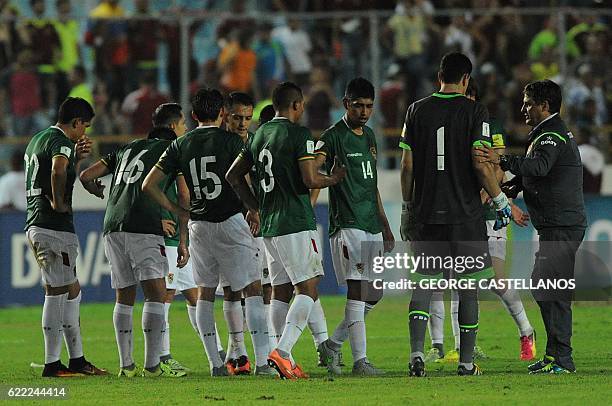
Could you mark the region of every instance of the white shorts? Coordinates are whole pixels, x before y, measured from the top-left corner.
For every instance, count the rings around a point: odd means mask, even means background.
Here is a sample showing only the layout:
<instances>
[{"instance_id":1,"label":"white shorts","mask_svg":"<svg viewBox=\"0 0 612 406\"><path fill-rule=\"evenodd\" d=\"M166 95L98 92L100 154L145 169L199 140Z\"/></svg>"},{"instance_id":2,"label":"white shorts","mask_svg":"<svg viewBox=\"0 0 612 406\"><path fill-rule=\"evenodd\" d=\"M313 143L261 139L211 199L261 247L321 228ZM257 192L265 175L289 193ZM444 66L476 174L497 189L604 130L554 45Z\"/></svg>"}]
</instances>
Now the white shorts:
<instances>
[{"instance_id":1,"label":"white shorts","mask_svg":"<svg viewBox=\"0 0 612 406\"><path fill-rule=\"evenodd\" d=\"M194 281L193 272L190 260L183 268L177 268L176 265L178 257L178 248L174 246L166 246L166 252L169 268L169 272L166 278L166 289L171 289L176 290L176 294L189 289L198 288Z\"/></svg>"},{"instance_id":2,"label":"white shorts","mask_svg":"<svg viewBox=\"0 0 612 406\"><path fill-rule=\"evenodd\" d=\"M78 255L79 245L76 234L68 232L59 231L33 226L28 228L26 234L31 248L41 270L43 283L52 287L60 287L70 285L77 281L76 270L76 259Z\"/></svg>"},{"instance_id":3,"label":"white shorts","mask_svg":"<svg viewBox=\"0 0 612 406\"><path fill-rule=\"evenodd\" d=\"M111 273L111 285L113 289L120 289L138 284L137 282L154 279L165 278L168 274L169 269L163 237L158 235L121 232L112 232L104 236L104 247L106 256L110 263Z\"/></svg>"},{"instance_id":4,"label":"white shorts","mask_svg":"<svg viewBox=\"0 0 612 406\"><path fill-rule=\"evenodd\" d=\"M382 233L374 234L358 229L341 229L330 238L330 242L333 266L336 274L338 284L342 286L347 286L347 280L352 280L373 281L374 277L372 270L372 265L374 257L383 255L384 249Z\"/></svg>"},{"instance_id":5,"label":"white shorts","mask_svg":"<svg viewBox=\"0 0 612 406\"><path fill-rule=\"evenodd\" d=\"M189 221L190 254L193 261L193 273L195 283L199 286L216 289L222 279L227 282L232 291L239 291L260 278L256 244L247 223L240 212L222 222L217 223L202 221Z\"/></svg>"},{"instance_id":6,"label":"white shorts","mask_svg":"<svg viewBox=\"0 0 612 406\"><path fill-rule=\"evenodd\" d=\"M495 220L486 220L487 227L488 243L491 257L495 257L505 261L506 253L507 230L505 227L496 231L492 229L495 223Z\"/></svg>"},{"instance_id":7,"label":"white shorts","mask_svg":"<svg viewBox=\"0 0 612 406\"><path fill-rule=\"evenodd\" d=\"M261 281L262 285L266 284L270 284L270 280L269 275L265 251L265 246L262 237L255 237L254 239L257 252L256 256L257 258L257 267L261 274ZM223 295L223 288L231 286L230 285L229 281L221 274L219 285L216 292L219 295Z\"/></svg>"},{"instance_id":8,"label":"white shorts","mask_svg":"<svg viewBox=\"0 0 612 406\"><path fill-rule=\"evenodd\" d=\"M311 279L315 277L324 275L321 250L322 246L318 240L318 233L314 230L308 230L295 233L273 237L264 237L264 241L271 284L276 286L288 283L295 285L301 282Z\"/></svg>"}]
</instances>

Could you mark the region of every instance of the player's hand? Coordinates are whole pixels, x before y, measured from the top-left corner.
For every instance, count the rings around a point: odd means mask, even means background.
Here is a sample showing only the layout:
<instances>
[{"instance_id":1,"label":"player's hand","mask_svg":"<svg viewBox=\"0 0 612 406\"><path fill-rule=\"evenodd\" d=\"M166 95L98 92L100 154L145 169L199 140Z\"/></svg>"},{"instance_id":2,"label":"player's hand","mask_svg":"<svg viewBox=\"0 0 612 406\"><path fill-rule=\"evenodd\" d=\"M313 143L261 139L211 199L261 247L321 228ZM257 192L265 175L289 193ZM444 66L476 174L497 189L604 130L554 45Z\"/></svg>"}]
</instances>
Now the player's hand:
<instances>
[{"instance_id":1,"label":"player's hand","mask_svg":"<svg viewBox=\"0 0 612 406\"><path fill-rule=\"evenodd\" d=\"M417 232L416 217L415 219L414 212L412 202L404 202L402 208L401 217L400 234L402 241L414 241L418 239Z\"/></svg>"},{"instance_id":2,"label":"player's hand","mask_svg":"<svg viewBox=\"0 0 612 406\"><path fill-rule=\"evenodd\" d=\"M166 237L172 237L176 235L176 224L173 220L163 219L165 220L161 220L163 232Z\"/></svg>"},{"instance_id":3,"label":"player's hand","mask_svg":"<svg viewBox=\"0 0 612 406\"><path fill-rule=\"evenodd\" d=\"M87 136L83 136L77 141L76 146L76 158L78 161L86 158L91 154L93 142Z\"/></svg>"},{"instance_id":4,"label":"player's hand","mask_svg":"<svg viewBox=\"0 0 612 406\"><path fill-rule=\"evenodd\" d=\"M253 210L249 209L245 217L246 220L249 225L250 230L253 236L257 236L259 234L260 228L260 222L259 213L255 210Z\"/></svg>"},{"instance_id":5,"label":"player's hand","mask_svg":"<svg viewBox=\"0 0 612 406\"><path fill-rule=\"evenodd\" d=\"M388 225L384 227L382 232L384 244L384 252L390 252L394 249L395 245L395 239L390 227Z\"/></svg>"},{"instance_id":6,"label":"player's hand","mask_svg":"<svg viewBox=\"0 0 612 406\"><path fill-rule=\"evenodd\" d=\"M473 155L479 159L477 159L479 163L489 162L495 164L500 164L500 155L492 148L488 146L483 144L482 146L477 147L473 149Z\"/></svg>"},{"instance_id":7,"label":"player's hand","mask_svg":"<svg viewBox=\"0 0 612 406\"><path fill-rule=\"evenodd\" d=\"M530 219L530 217L528 213L523 211L521 208L514 204L511 204L512 216L513 221L518 225L521 227L525 227L527 226Z\"/></svg>"},{"instance_id":8,"label":"player's hand","mask_svg":"<svg viewBox=\"0 0 612 406\"><path fill-rule=\"evenodd\" d=\"M190 256L189 251L186 245L184 244L179 243L179 245L177 249L178 254L177 261L177 265L176 263L177 268L183 268L188 262Z\"/></svg>"},{"instance_id":9,"label":"player's hand","mask_svg":"<svg viewBox=\"0 0 612 406\"><path fill-rule=\"evenodd\" d=\"M46 197L50 204L51 208L55 211L59 213L71 213L71 207L63 202L61 202L55 203L53 199L48 196L46 196Z\"/></svg>"},{"instance_id":10,"label":"player's hand","mask_svg":"<svg viewBox=\"0 0 612 406\"><path fill-rule=\"evenodd\" d=\"M522 180L522 176L517 176L512 179L506 182L502 183L501 188L502 192L509 198L513 199L517 197L519 193L523 190Z\"/></svg>"},{"instance_id":11,"label":"player's hand","mask_svg":"<svg viewBox=\"0 0 612 406\"><path fill-rule=\"evenodd\" d=\"M330 176L335 179L336 183L340 182L346 175L347 171L346 167L336 158L334 160L334 164L331 169Z\"/></svg>"},{"instance_id":12,"label":"player's hand","mask_svg":"<svg viewBox=\"0 0 612 406\"><path fill-rule=\"evenodd\" d=\"M496 210L496 220L493 229L496 231L501 229L509 224L512 218L512 211L510 207L509 201L506 195L502 192L497 196L492 199L494 206Z\"/></svg>"},{"instance_id":13,"label":"player's hand","mask_svg":"<svg viewBox=\"0 0 612 406\"><path fill-rule=\"evenodd\" d=\"M101 181L100 179L96 179L90 182L83 183L83 187L91 194L102 199L104 199L104 192L105 186Z\"/></svg>"}]
</instances>

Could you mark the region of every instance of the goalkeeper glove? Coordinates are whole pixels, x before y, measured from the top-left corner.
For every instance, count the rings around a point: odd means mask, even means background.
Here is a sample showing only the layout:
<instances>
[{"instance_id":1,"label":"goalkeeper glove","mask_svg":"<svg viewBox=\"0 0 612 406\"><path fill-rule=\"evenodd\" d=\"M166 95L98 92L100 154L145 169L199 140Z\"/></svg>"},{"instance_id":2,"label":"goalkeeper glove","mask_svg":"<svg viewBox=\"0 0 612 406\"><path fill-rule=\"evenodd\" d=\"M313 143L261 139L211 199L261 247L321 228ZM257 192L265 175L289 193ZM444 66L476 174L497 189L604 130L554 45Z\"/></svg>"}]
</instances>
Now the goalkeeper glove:
<instances>
[{"instance_id":1,"label":"goalkeeper glove","mask_svg":"<svg viewBox=\"0 0 612 406\"><path fill-rule=\"evenodd\" d=\"M496 210L496 220L493 229L496 231L501 229L509 224L512 218L512 211L507 197L502 191L500 194L492 199L494 206Z\"/></svg>"},{"instance_id":2,"label":"goalkeeper glove","mask_svg":"<svg viewBox=\"0 0 612 406\"><path fill-rule=\"evenodd\" d=\"M403 241L413 241L417 239L417 230L416 219L414 215L412 202L403 202L402 206L401 219L400 234Z\"/></svg>"}]
</instances>

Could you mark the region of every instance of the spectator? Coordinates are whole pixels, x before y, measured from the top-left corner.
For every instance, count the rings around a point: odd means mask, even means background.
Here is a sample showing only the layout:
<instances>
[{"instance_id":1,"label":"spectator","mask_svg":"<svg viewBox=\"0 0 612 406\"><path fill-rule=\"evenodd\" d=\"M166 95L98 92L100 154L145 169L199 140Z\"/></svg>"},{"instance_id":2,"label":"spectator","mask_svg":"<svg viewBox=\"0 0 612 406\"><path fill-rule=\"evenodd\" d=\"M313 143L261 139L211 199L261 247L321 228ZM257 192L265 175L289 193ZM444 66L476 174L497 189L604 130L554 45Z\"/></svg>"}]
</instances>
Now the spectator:
<instances>
[{"instance_id":1,"label":"spectator","mask_svg":"<svg viewBox=\"0 0 612 406\"><path fill-rule=\"evenodd\" d=\"M552 16L545 19L543 29L534 36L529 46L528 55L531 60L537 60L545 48L555 48L558 44L557 33L557 22L556 17Z\"/></svg>"},{"instance_id":2,"label":"spectator","mask_svg":"<svg viewBox=\"0 0 612 406\"><path fill-rule=\"evenodd\" d=\"M218 60L218 68L221 74L221 84L224 90L229 93L235 91L251 93L255 76L255 71L257 59L254 51L250 49L250 45L252 37L252 31L248 28L235 29L230 36L230 40L220 53Z\"/></svg>"},{"instance_id":3,"label":"spectator","mask_svg":"<svg viewBox=\"0 0 612 406\"><path fill-rule=\"evenodd\" d=\"M310 86L305 96L307 120L307 127L315 132L325 130L330 126L332 121L331 116L331 109L341 106L333 92L330 81L329 73L324 67L313 67L310 77Z\"/></svg>"},{"instance_id":4,"label":"spectator","mask_svg":"<svg viewBox=\"0 0 612 406\"><path fill-rule=\"evenodd\" d=\"M592 67L588 64L583 64L578 69L578 79L572 84L567 92L568 104L570 109L570 113L574 118L583 111L587 100L592 99L595 103L596 113L594 119L594 125L601 126L607 122L607 107L601 79L596 77L592 74Z\"/></svg>"},{"instance_id":5,"label":"spectator","mask_svg":"<svg viewBox=\"0 0 612 406\"><path fill-rule=\"evenodd\" d=\"M567 54L572 57L575 58L581 55L586 48L585 43L587 37L592 33L605 33L607 30L607 26L597 21L598 17L599 16L593 15L580 18L580 22L569 29L566 35L566 46Z\"/></svg>"},{"instance_id":6,"label":"spectator","mask_svg":"<svg viewBox=\"0 0 612 406\"><path fill-rule=\"evenodd\" d=\"M559 67L557 62L556 53L553 48L545 47L542 50L538 59L531 64L530 69L531 70L533 79L537 81L548 79L554 79L559 73Z\"/></svg>"},{"instance_id":7,"label":"spectator","mask_svg":"<svg viewBox=\"0 0 612 406\"><path fill-rule=\"evenodd\" d=\"M72 17L72 10L70 0L57 0L56 5L58 19L53 21L53 25L59 38L60 44L60 55L55 64L56 71L57 91L57 95L56 104L59 105L67 96L70 90L68 75L79 63L81 58L79 46L80 28L79 22Z\"/></svg>"},{"instance_id":8,"label":"spectator","mask_svg":"<svg viewBox=\"0 0 612 406\"><path fill-rule=\"evenodd\" d=\"M380 111L383 117L383 125L385 129L392 129L401 128L404 120L404 113L407 108L406 94L404 90L405 80L400 68L397 64L391 64L386 73L386 78L381 87L379 99L380 107ZM383 132L385 148L389 151L393 151L400 141L398 132L394 131L395 135L389 134ZM393 170L397 167L396 156L389 155L386 167Z\"/></svg>"},{"instance_id":9,"label":"spectator","mask_svg":"<svg viewBox=\"0 0 612 406\"><path fill-rule=\"evenodd\" d=\"M277 38L284 48L290 70L291 78L298 86L302 87L308 83L310 72L312 68L312 63L309 53L312 48L311 40L309 34L301 28L301 22L296 19L289 19L288 25L276 28L272 33L273 38Z\"/></svg>"},{"instance_id":10,"label":"spectator","mask_svg":"<svg viewBox=\"0 0 612 406\"><path fill-rule=\"evenodd\" d=\"M10 0L0 0L0 16L3 20L0 26L0 72L7 68L12 62L27 41L27 33L23 27L17 23L16 18L19 17L19 9L10 3Z\"/></svg>"},{"instance_id":11,"label":"spectator","mask_svg":"<svg viewBox=\"0 0 612 406\"><path fill-rule=\"evenodd\" d=\"M26 210L25 184L24 161L24 151L14 151L11 157L11 167L10 171L0 177L0 210L5 209L14 209L22 211Z\"/></svg>"},{"instance_id":12,"label":"spectator","mask_svg":"<svg viewBox=\"0 0 612 406\"><path fill-rule=\"evenodd\" d=\"M588 35L585 40L585 53L574 61L574 62L570 68L570 74L576 75L580 66L587 64L592 68L592 72L595 77L604 78L604 82L607 75L612 78L609 66L609 60L610 56L607 51L606 46L606 36L600 33L594 33Z\"/></svg>"},{"instance_id":13,"label":"spectator","mask_svg":"<svg viewBox=\"0 0 612 406\"><path fill-rule=\"evenodd\" d=\"M135 0L135 12L133 16L135 19L129 20L127 29L129 50L130 64L133 70L131 78L133 82L137 82L137 78L142 75L150 72L157 78L158 65L157 61L158 45L161 38L161 32L159 20L152 15L149 6L149 0Z\"/></svg>"},{"instance_id":14,"label":"spectator","mask_svg":"<svg viewBox=\"0 0 612 406\"><path fill-rule=\"evenodd\" d=\"M603 171L605 167L605 158L602 152L594 146L588 143L588 135L580 129L576 134L576 140L583 167L583 193L588 194L600 194L601 190L602 178Z\"/></svg>"},{"instance_id":15,"label":"spectator","mask_svg":"<svg viewBox=\"0 0 612 406\"><path fill-rule=\"evenodd\" d=\"M129 118L131 128L130 132L135 135L141 135L148 134L152 127L152 114L159 105L170 101L166 95L159 93L154 75L149 72L142 77L140 87L136 90L128 94L122 104L122 113Z\"/></svg>"},{"instance_id":16,"label":"spectator","mask_svg":"<svg viewBox=\"0 0 612 406\"><path fill-rule=\"evenodd\" d=\"M87 101L90 105L94 106L94 99L93 94L89 86L85 80L86 76L86 72L82 65L76 65L70 74L70 79L71 89L68 96L73 97L78 97L82 98Z\"/></svg>"},{"instance_id":17,"label":"spectator","mask_svg":"<svg viewBox=\"0 0 612 406\"><path fill-rule=\"evenodd\" d=\"M109 103L109 98L105 83L99 80L95 85L93 94L94 96L94 109L96 116L91 125L91 133L94 135L107 135L119 133L122 130L119 125L113 121L114 114L111 114ZM103 154L102 149L99 154Z\"/></svg>"},{"instance_id":18,"label":"spectator","mask_svg":"<svg viewBox=\"0 0 612 406\"><path fill-rule=\"evenodd\" d=\"M256 54L257 64L256 72L257 84L257 99L268 93L268 89L273 88L276 84L285 80L284 57L284 51L282 46L277 40L272 38L271 34L272 30L272 26L268 23L264 23L259 27L258 34L258 39L254 46L254 50Z\"/></svg>"}]
</instances>

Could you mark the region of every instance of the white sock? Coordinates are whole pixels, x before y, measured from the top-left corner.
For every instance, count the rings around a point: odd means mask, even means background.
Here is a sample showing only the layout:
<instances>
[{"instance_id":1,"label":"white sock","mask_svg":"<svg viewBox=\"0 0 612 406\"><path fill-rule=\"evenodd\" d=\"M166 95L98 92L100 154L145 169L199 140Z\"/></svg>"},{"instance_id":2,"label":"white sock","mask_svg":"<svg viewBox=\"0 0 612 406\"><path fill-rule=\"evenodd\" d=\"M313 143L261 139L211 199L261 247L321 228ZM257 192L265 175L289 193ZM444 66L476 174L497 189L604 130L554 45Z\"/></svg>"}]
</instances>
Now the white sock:
<instances>
[{"instance_id":1,"label":"white sock","mask_svg":"<svg viewBox=\"0 0 612 406\"><path fill-rule=\"evenodd\" d=\"M59 360L61 355L62 339L63 332L62 325L64 304L68 297L68 293L54 296L45 296L42 315L42 325L45 347L45 363L47 364L55 362Z\"/></svg>"},{"instance_id":2,"label":"white sock","mask_svg":"<svg viewBox=\"0 0 612 406\"><path fill-rule=\"evenodd\" d=\"M162 343L162 337L165 329L164 310L164 303L158 302L145 302L143 307L142 322L142 328L144 333L145 343L145 355L144 368L154 368L160 363L160 354Z\"/></svg>"},{"instance_id":3,"label":"white sock","mask_svg":"<svg viewBox=\"0 0 612 406\"><path fill-rule=\"evenodd\" d=\"M194 329L197 335L199 336L198 326L197 325L196 310L196 306L192 306L188 304L185 306L187 306L188 316L193 329Z\"/></svg>"},{"instance_id":4,"label":"white sock","mask_svg":"<svg viewBox=\"0 0 612 406\"><path fill-rule=\"evenodd\" d=\"M529 321L520 297L517 291L513 289L508 289L500 298L508 311L514 320L519 330L521 336L530 336L533 332L533 328Z\"/></svg>"},{"instance_id":5,"label":"white sock","mask_svg":"<svg viewBox=\"0 0 612 406\"><path fill-rule=\"evenodd\" d=\"M196 313L198 330L206 352L209 362L211 368L215 367L219 367L223 365L223 361L220 357L217 349L216 332L213 308L214 310L214 302L203 300L197 300Z\"/></svg>"},{"instance_id":6,"label":"white sock","mask_svg":"<svg viewBox=\"0 0 612 406\"><path fill-rule=\"evenodd\" d=\"M285 326L286 322L287 315L290 307L289 303L273 299L272 298L270 305L270 318L272 329L272 334L276 342L275 347L271 349L271 351L277 346Z\"/></svg>"},{"instance_id":7,"label":"white sock","mask_svg":"<svg viewBox=\"0 0 612 406\"><path fill-rule=\"evenodd\" d=\"M168 356L170 355L170 329L169 318L168 316L171 303L164 303L164 309L165 329L162 336L162 344L160 354L161 357Z\"/></svg>"},{"instance_id":8,"label":"white sock","mask_svg":"<svg viewBox=\"0 0 612 406\"><path fill-rule=\"evenodd\" d=\"M263 296L252 296L245 299L246 322L250 333L254 348L256 366L263 366L267 364L267 355L270 353L266 319L263 301Z\"/></svg>"},{"instance_id":9,"label":"white sock","mask_svg":"<svg viewBox=\"0 0 612 406\"><path fill-rule=\"evenodd\" d=\"M269 350L270 352L276 347L277 341L274 335L274 331L270 317L270 304L265 304L264 302L264 311L266 320L269 343Z\"/></svg>"},{"instance_id":10,"label":"white sock","mask_svg":"<svg viewBox=\"0 0 612 406\"><path fill-rule=\"evenodd\" d=\"M128 367L134 364L133 357L133 306L116 303L115 304L113 315L113 322L120 361L120 368Z\"/></svg>"},{"instance_id":11,"label":"white sock","mask_svg":"<svg viewBox=\"0 0 612 406\"><path fill-rule=\"evenodd\" d=\"M459 299L457 290L451 290L451 303L450 307L451 311L451 315L452 329L454 337L455 349L459 350L460 346L460 331L458 319Z\"/></svg>"},{"instance_id":12,"label":"white sock","mask_svg":"<svg viewBox=\"0 0 612 406\"><path fill-rule=\"evenodd\" d=\"M336 328L330 340L333 347L338 350L342 347L343 343L347 340L349 335L347 326L346 319L343 319ZM364 320L370 311L374 309L375 305L370 304L365 301L364 314Z\"/></svg>"},{"instance_id":13,"label":"white sock","mask_svg":"<svg viewBox=\"0 0 612 406\"><path fill-rule=\"evenodd\" d=\"M220 337L216 323L215 324L215 333L216 341L218 352L220 352L224 351L224 349L221 342Z\"/></svg>"},{"instance_id":14,"label":"white sock","mask_svg":"<svg viewBox=\"0 0 612 406\"><path fill-rule=\"evenodd\" d=\"M366 332L364 311L366 302L348 299L346 303L345 310L345 320L347 320L347 327L349 334L349 339L354 362L362 359L366 357Z\"/></svg>"},{"instance_id":15,"label":"white sock","mask_svg":"<svg viewBox=\"0 0 612 406\"><path fill-rule=\"evenodd\" d=\"M279 351L281 351L287 354L291 354L291 351L306 326L310 312L314 303L313 299L307 295L299 294L295 296L287 314L285 327L277 347Z\"/></svg>"},{"instance_id":16,"label":"white sock","mask_svg":"<svg viewBox=\"0 0 612 406\"><path fill-rule=\"evenodd\" d=\"M241 356L246 354L246 348L244 342L244 334L243 330L244 324L244 316L242 310L241 301L229 301L223 300L223 311L228 328L228 341L226 362L230 359L236 359Z\"/></svg>"},{"instance_id":17,"label":"white sock","mask_svg":"<svg viewBox=\"0 0 612 406\"><path fill-rule=\"evenodd\" d=\"M444 340L444 320L445 316L444 297L444 293L436 291L432 293L430 305L430 310L429 327L432 344L443 344Z\"/></svg>"},{"instance_id":18,"label":"white sock","mask_svg":"<svg viewBox=\"0 0 612 406\"><path fill-rule=\"evenodd\" d=\"M315 348L318 348L319 344L320 344L328 339L328 334L326 321L323 309L321 303L318 298L314 303L311 310L308 320L308 326L311 331L313 337Z\"/></svg>"},{"instance_id":19,"label":"white sock","mask_svg":"<svg viewBox=\"0 0 612 406\"><path fill-rule=\"evenodd\" d=\"M80 311L81 293L79 290L79 294L73 299L66 299L64 306L63 317L63 333L68 353L70 359L75 359L83 356L83 350L80 326Z\"/></svg>"}]
</instances>

